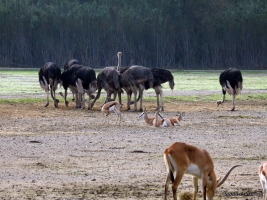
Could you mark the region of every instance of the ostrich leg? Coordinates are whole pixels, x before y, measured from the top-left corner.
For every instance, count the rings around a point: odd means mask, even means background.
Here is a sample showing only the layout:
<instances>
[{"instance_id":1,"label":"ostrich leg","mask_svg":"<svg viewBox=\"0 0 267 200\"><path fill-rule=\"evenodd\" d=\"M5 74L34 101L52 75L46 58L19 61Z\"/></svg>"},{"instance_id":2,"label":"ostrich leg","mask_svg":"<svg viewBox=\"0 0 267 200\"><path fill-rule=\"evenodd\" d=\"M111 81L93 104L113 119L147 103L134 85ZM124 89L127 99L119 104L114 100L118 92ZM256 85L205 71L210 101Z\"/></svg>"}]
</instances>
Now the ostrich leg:
<instances>
[{"instance_id":1,"label":"ostrich leg","mask_svg":"<svg viewBox=\"0 0 267 200\"><path fill-rule=\"evenodd\" d=\"M231 111L234 111L235 109L235 102L234 104L235 99L235 95L234 91L229 82L230 81L226 81L227 83L227 85L229 89L227 90L230 90L229 93L230 94L232 95L232 106Z\"/></svg>"},{"instance_id":2,"label":"ostrich leg","mask_svg":"<svg viewBox=\"0 0 267 200\"><path fill-rule=\"evenodd\" d=\"M47 107L49 104L49 86L47 85L46 84L45 91L47 95L47 98L46 103L44 107Z\"/></svg>"}]
</instances>

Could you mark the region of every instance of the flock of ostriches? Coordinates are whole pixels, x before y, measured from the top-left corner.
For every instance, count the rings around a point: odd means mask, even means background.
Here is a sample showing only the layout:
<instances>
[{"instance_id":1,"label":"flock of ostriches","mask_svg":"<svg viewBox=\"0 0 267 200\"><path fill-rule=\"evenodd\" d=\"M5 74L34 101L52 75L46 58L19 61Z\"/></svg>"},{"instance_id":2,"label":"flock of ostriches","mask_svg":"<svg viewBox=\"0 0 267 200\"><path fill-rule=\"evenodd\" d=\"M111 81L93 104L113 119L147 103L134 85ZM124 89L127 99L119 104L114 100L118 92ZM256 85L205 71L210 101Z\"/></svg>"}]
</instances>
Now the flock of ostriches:
<instances>
[{"instance_id":1,"label":"flock of ostriches","mask_svg":"<svg viewBox=\"0 0 267 200\"><path fill-rule=\"evenodd\" d=\"M118 51L118 66L109 66L100 71L97 77L95 72L92 68L82 65L78 60L73 59L65 64L63 74L55 63L49 62L42 66L39 72L39 80L41 87L45 90L47 97L45 107L49 106L49 91L51 91L51 96L54 102L54 106L58 107L59 100L56 97L56 90L59 83L64 86L65 93L59 93L64 99L64 103L68 108L67 93L68 87L71 91L77 108L85 109L85 93L89 95L88 104L88 109L91 109L96 101L100 96L102 88L106 91L107 95L105 102L101 110L105 117L105 122L109 122L108 114L113 110L117 115L116 123L121 121L121 94L125 91L127 95L127 110L130 110L130 105L134 104L133 112L137 110L137 102L140 101L140 111L143 111L140 117L144 117L146 123L157 127L174 126L178 126L185 113L179 113L177 118L173 118L167 119L162 116L159 111L164 109L161 84L167 82L173 91L174 85L174 81L173 76L170 71L160 68L154 68L150 69L142 66L134 65L130 67L121 67L121 59L122 53ZM170 181L172 182L173 199L177 199L176 192L184 174L189 174L193 176L193 184L194 188L193 199L195 199L198 191L198 179L202 180L203 199L211 200L215 195L216 188L223 184L233 169L241 165L234 165L221 180L217 180L212 159L206 150L181 142L175 142L164 151L164 159L167 169L167 176L165 184L165 199L167 199L167 194ZM235 111L235 97L242 88L243 77L241 73L238 69L230 68L220 74L219 81L222 87L223 99L217 101L217 107L224 102L226 92L232 95L232 106L231 110ZM142 99L144 89L154 88L157 98L157 106L155 116L150 118L147 115L146 109L143 110ZM263 190L263 198L267 200L267 161L261 164L259 168L259 175ZM134 101L130 100L133 93ZM119 101L115 101L118 94ZM159 95L161 100L161 107L159 101ZM97 96L92 94L97 91Z\"/></svg>"}]
</instances>

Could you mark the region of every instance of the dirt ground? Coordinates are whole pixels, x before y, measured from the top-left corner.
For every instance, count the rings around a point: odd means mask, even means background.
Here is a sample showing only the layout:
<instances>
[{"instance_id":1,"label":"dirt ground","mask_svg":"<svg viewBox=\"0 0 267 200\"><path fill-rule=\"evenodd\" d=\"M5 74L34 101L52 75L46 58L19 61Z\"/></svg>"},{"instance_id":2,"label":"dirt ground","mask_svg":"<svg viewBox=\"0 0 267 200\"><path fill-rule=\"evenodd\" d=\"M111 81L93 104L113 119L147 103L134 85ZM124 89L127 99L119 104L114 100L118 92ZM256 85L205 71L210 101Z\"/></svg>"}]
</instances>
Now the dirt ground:
<instances>
[{"instance_id":1,"label":"dirt ground","mask_svg":"<svg viewBox=\"0 0 267 200\"><path fill-rule=\"evenodd\" d=\"M0 199L163 199L166 170L163 158L163 151L175 141L186 142L205 149L209 152L213 159L217 176L224 176L231 166L238 164L243 166L234 169L225 183L217 190L215 199L259 199L262 190L258 176L258 167L262 161L266 160L266 114L267 102L263 100L247 101L236 101L236 111L230 112L231 101L229 101L217 108L215 102L165 102L164 117L174 117L178 110L185 112L185 118L180 127L158 128L146 125L143 118L138 117L140 112L125 112L125 105L122 109L122 125L103 125L103 117L100 111L101 102L97 103L93 110L82 110L71 107L75 105L72 103L68 109L60 101L59 108L55 108L52 103L47 107L43 107L46 102L36 103L0 103L0 135L1 139L0 154ZM192 192L193 188L190 176L185 176L178 188L178 193ZM143 103L149 112L150 116L154 115L155 102L147 102ZM112 124L116 118L113 112L111 118ZM172 199L171 189L169 189L168 199ZM198 197L200 200L202 196L200 186Z\"/></svg>"}]
</instances>

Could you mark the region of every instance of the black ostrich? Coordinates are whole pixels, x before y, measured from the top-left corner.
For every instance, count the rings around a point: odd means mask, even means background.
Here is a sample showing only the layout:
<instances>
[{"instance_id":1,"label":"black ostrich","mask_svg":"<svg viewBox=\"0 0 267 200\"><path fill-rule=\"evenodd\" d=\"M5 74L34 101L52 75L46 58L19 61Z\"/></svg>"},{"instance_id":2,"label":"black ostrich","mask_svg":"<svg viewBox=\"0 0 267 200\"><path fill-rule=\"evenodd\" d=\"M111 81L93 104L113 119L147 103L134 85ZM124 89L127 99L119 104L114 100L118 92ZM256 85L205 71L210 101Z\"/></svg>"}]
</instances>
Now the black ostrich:
<instances>
[{"instance_id":1,"label":"black ostrich","mask_svg":"<svg viewBox=\"0 0 267 200\"><path fill-rule=\"evenodd\" d=\"M97 84L95 71L91 68L80 65L74 64L68 69L62 73L62 84L65 90L65 95L63 95L66 107L67 105L68 107L68 102L66 99L67 93L67 89L70 88L70 89L75 95L76 103L76 107L81 107L83 110L85 107L85 101L84 97L85 93L87 93L89 97L88 109L90 109L91 108L90 101L93 95L92 94L96 89L96 84ZM78 98L78 94L80 94L82 98Z\"/></svg>"},{"instance_id":2,"label":"black ostrich","mask_svg":"<svg viewBox=\"0 0 267 200\"><path fill-rule=\"evenodd\" d=\"M76 76L75 75L76 85L78 92L81 96L82 109L86 108L85 107L85 93L87 93L89 97L88 102L88 110L92 109L91 108L91 98L95 98L92 94L96 91L97 87L96 73L95 72L92 68L83 66L82 68L78 70Z\"/></svg>"},{"instance_id":3,"label":"black ostrich","mask_svg":"<svg viewBox=\"0 0 267 200\"><path fill-rule=\"evenodd\" d=\"M81 65L81 62L76 59L72 59L68 61L64 66L64 71L68 70L69 69L74 65ZM76 100L75 99L75 96L73 92L73 96L72 101ZM63 97L63 94L60 92L59 94ZM66 90L65 93L66 95Z\"/></svg>"},{"instance_id":4,"label":"black ostrich","mask_svg":"<svg viewBox=\"0 0 267 200\"><path fill-rule=\"evenodd\" d=\"M123 89L126 91L127 95L127 110L133 111L137 111L137 100L136 96L138 91L139 91L140 101L140 111L142 111L143 110L142 105L142 101L143 91L146 87L144 85L146 81L148 81L148 85L152 88L154 79L153 80L153 75L150 69L142 66L135 65L133 66L132 66L121 74L120 78L120 82ZM134 95L134 109L130 110L131 98L132 92Z\"/></svg>"},{"instance_id":5,"label":"black ostrich","mask_svg":"<svg viewBox=\"0 0 267 200\"><path fill-rule=\"evenodd\" d=\"M75 64L68 68L62 73L61 78L62 84L65 91L64 96L62 93L58 93L64 98L64 101L67 108L69 103L66 98L67 98L67 91L69 87L71 91L75 96L76 104L76 108L80 107L80 101L78 97L78 91L76 87L76 82L75 78L78 70L84 66L81 65L77 65Z\"/></svg>"},{"instance_id":6,"label":"black ostrich","mask_svg":"<svg viewBox=\"0 0 267 200\"><path fill-rule=\"evenodd\" d=\"M97 77L97 88L98 92L93 102L92 101L91 106L92 108L97 99L99 99L101 92L102 88L103 89L106 91L107 95L105 102L106 103L110 101L114 101L118 93L119 101L120 105L121 103L121 93L123 93L122 88L121 89L119 78L120 74L124 72L127 68L125 67L121 67L121 60L122 52L118 52L117 54L118 58L118 66L110 66L106 67L101 71L99 73ZM113 99L111 99L111 95L114 94ZM117 71L119 68L119 74Z\"/></svg>"},{"instance_id":7,"label":"black ostrich","mask_svg":"<svg viewBox=\"0 0 267 200\"><path fill-rule=\"evenodd\" d=\"M55 98L57 97L56 96L55 92L57 88L58 83L60 83L61 77L61 70L55 63L49 62L44 65L43 65L39 71L39 82L42 89L44 89L47 95L47 100L45 106L46 108L49 104L49 87L50 85L51 95L51 96L54 101L54 106L57 107L58 107L59 100Z\"/></svg>"},{"instance_id":8,"label":"black ostrich","mask_svg":"<svg viewBox=\"0 0 267 200\"><path fill-rule=\"evenodd\" d=\"M81 65L81 62L76 59L72 59L68 61L64 66L64 71L68 70L71 66L76 65Z\"/></svg>"},{"instance_id":9,"label":"black ostrich","mask_svg":"<svg viewBox=\"0 0 267 200\"><path fill-rule=\"evenodd\" d=\"M174 88L174 81L173 76L170 71L165 69L159 68L152 68L151 71L153 75L153 89L154 89L157 96L157 106L156 110L158 110L160 109L159 100L159 96L160 94L161 104L161 109L163 112L164 108L162 94L162 88L161 84L166 83L164 82L169 82L169 86L172 91ZM148 80L146 83L145 81L145 89L149 89L150 88ZM138 98L139 100L139 97Z\"/></svg>"},{"instance_id":10,"label":"black ostrich","mask_svg":"<svg viewBox=\"0 0 267 200\"><path fill-rule=\"evenodd\" d=\"M226 92L231 95L232 95L232 106L231 111L234 111L235 109L235 96L241 92L243 85L243 79L240 70L233 68L229 68L220 74L219 80L221 87L222 85L223 100L218 100L217 103L217 107L225 101L225 96Z\"/></svg>"}]
</instances>

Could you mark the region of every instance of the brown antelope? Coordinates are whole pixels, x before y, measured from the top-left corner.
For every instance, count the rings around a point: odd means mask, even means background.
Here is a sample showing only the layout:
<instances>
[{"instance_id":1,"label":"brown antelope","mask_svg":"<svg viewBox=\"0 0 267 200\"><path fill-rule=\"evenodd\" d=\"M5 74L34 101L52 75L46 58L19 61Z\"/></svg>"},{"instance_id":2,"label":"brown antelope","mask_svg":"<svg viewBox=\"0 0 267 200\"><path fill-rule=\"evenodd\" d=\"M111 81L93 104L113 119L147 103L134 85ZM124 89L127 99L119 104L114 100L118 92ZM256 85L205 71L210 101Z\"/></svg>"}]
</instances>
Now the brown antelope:
<instances>
[{"instance_id":1,"label":"brown antelope","mask_svg":"<svg viewBox=\"0 0 267 200\"><path fill-rule=\"evenodd\" d=\"M110 111L114 110L115 114L116 112L117 118L115 123L116 125L118 120L119 120L119 124L120 126L121 119L121 115L120 108L121 106L119 102L117 101L110 101L112 102L105 103L102 107L101 111L103 112L105 119L104 123L105 123L107 118L108 123L109 125L109 116L108 116L110 113Z\"/></svg>"},{"instance_id":2,"label":"brown antelope","mask_svg":"<svg viewBox=\"0 0 267 200\"><path fill-rule=\"evenodd\" d=\"M156 111L155 116L153 121L153 125L156 127L164 127L171 126L170 121L165 118L162 117L159 113L159 111ZM157 118L160 117L160 119Z\"/></svg>"},{"instance_id":3,"label":"brown antelope","mask_svg":"<svg viewBox=\"0 0 267 200\"><path fill-rule=\"evenodd\" d=\"M267 161L264 161L259 167L259 171L260 181L262 186L263 192L263 200L267 200Z\"/></svg>"},{"instance_id":4,"label":"brown antelope","mask_svg":"<svg viewBox=\"0 0 267 200\"><path fill-rule=\"evenodd\" d=\"M185 114L184 112L180 113L179 111L178 113L178 117L176 118L170 118L169 120L172 126L180 126L180 121L184 119L183 118Z\"/></svg>"},{"instance_id":5,"label":"brown antelope","mask_svg":"<svg viewBox=\"0 0 267 200\"><path fill-rule=\"evenodd\" d=\"M184 174L188 174L193 176L192 182L193 180L194 192L193 199L195 200L198 190L198 179L202 179L203 195L203 199L206 200L207 195L208 200L212 200L215 195L216 188L222 185L225 181L231 172L234 168L242 165L235 165L230 169L221 181L220 178L216 179L216 175L214 171L214 167L212 159L207 151L204 149L199 148L192 145L180 142L175 142L164 151L164 158L167 169L167 176L165 184L165 200L167 200L167 194L170 181L171 179L172 183L173 199L176 200L177 198L176 194L177 188L181 181ZM177 175L174 178L174 173Z\"/></svg>"},{"instance_id":6,"label":"brown antelope","mask_svg":"<svg viewBox=\"0 0 267 200\"><path fill-rule=\"evenodd\" d=\"M143 112L139 115L139 117L143 117L146 123L146 124L151 125L153 125L153 122L155 118L155 115L154 117L150 117L149 119L146 109L146 107ZM162 117L160 114L159 115Z\"/></svg>"}]
</instances>

